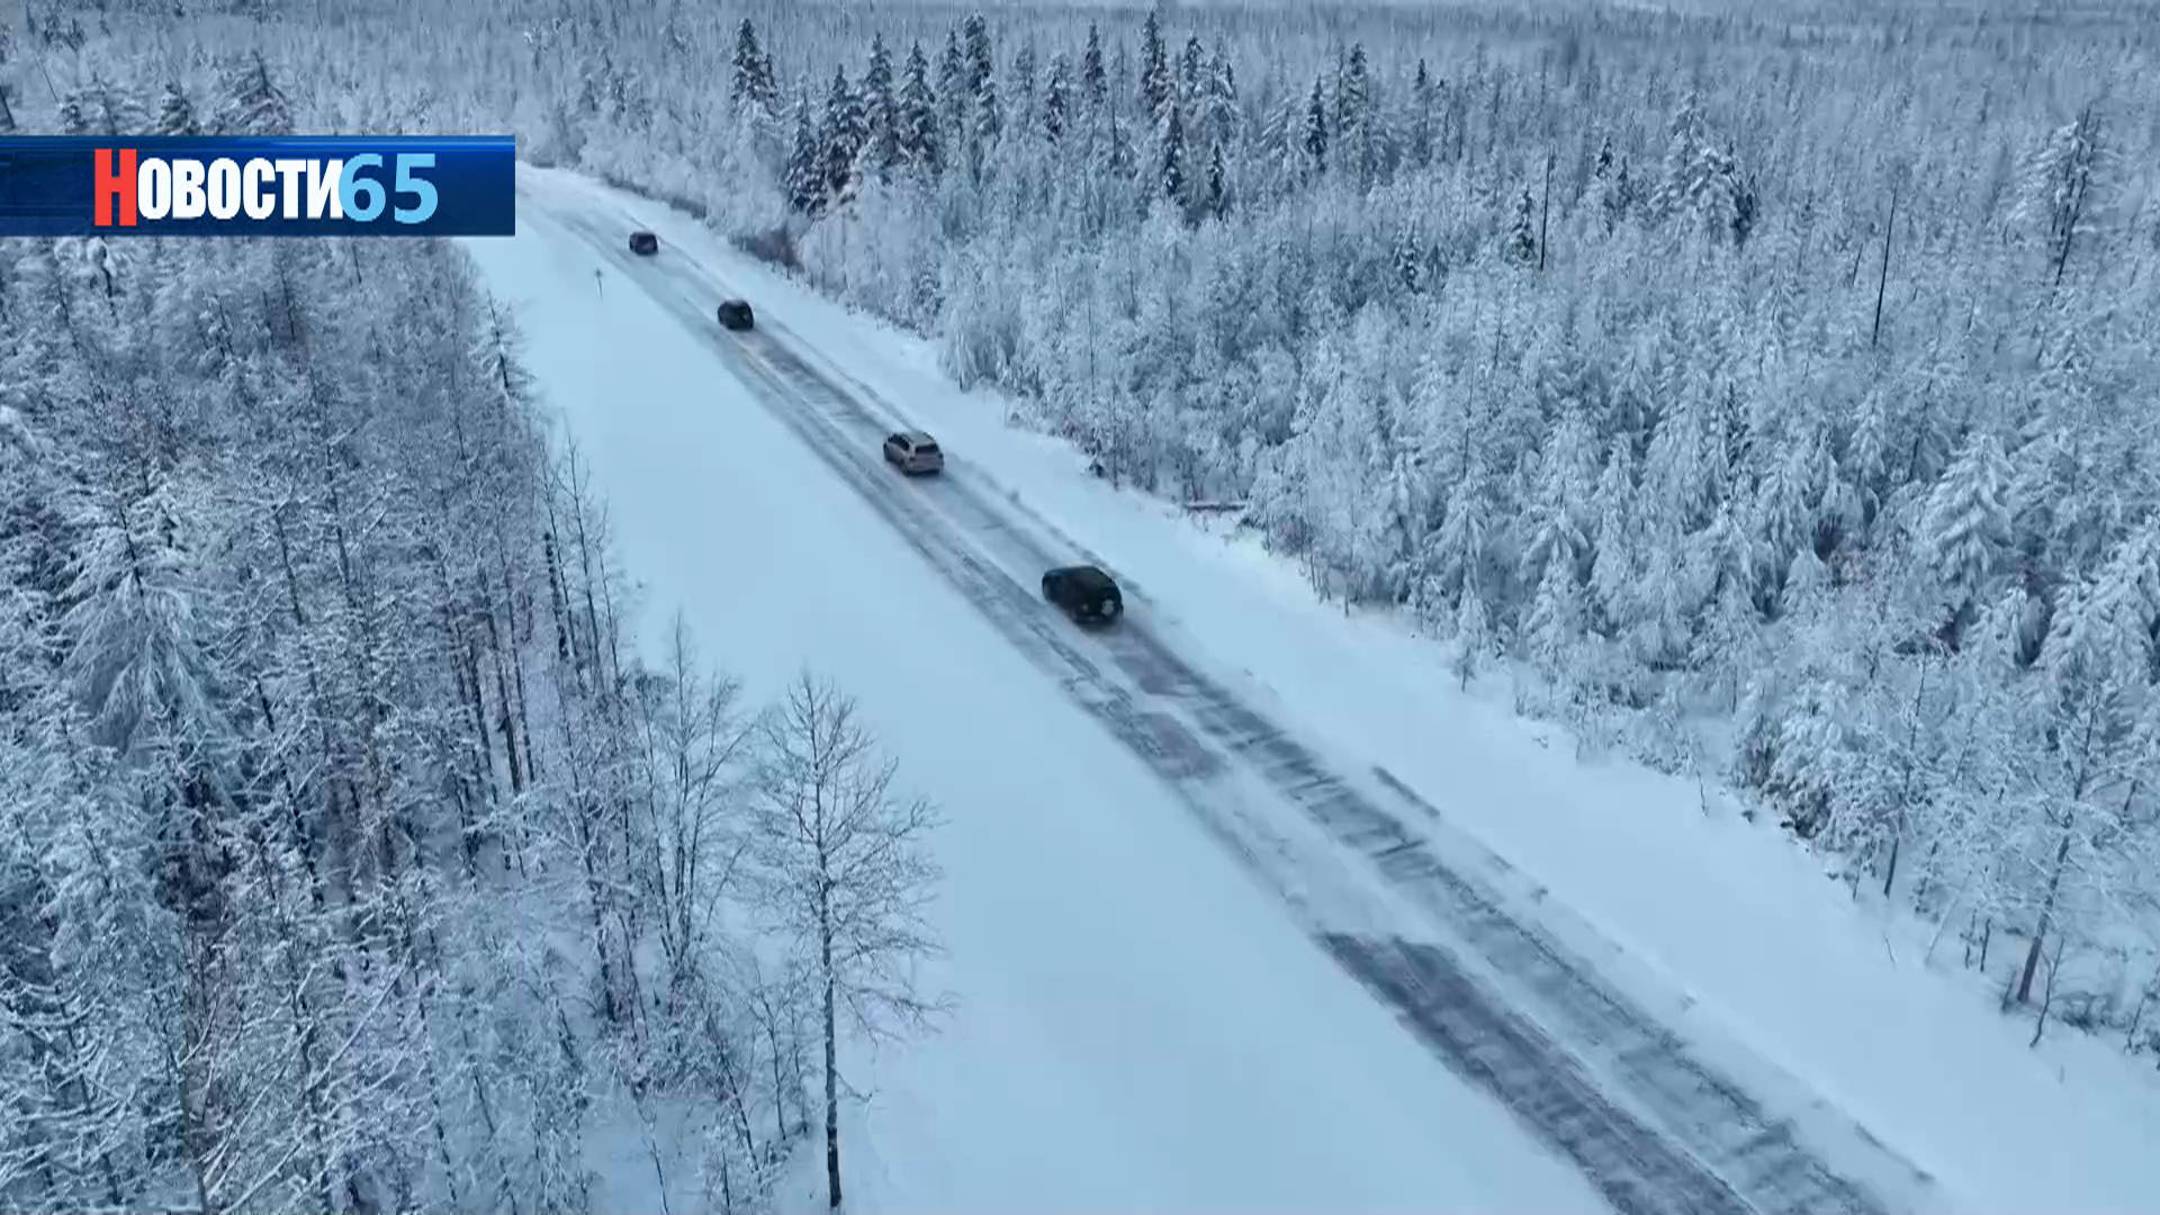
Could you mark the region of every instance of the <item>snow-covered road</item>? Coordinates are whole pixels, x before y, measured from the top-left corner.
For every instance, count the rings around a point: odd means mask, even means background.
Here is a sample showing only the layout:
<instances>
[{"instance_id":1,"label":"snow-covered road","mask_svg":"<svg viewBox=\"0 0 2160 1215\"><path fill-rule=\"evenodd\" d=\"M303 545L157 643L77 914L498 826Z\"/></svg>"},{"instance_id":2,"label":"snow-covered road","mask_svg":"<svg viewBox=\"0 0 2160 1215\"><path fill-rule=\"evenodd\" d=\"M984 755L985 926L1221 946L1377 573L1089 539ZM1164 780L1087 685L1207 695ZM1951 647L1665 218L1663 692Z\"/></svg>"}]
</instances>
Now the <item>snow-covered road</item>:
<instances>
[{"instance_id":1,"label":"snow-covered road","mask_svg":"<svg viewBox=\"0 0 2160 1215\"><path fill-rule=\"evenodd\" d=\"M957 450L942 480L903 481L880 464L878 439L915 418L848 371L848 351L798 335L768 312L750 335L718 331L711 306L732 291L724 269L671 242L652 260L623 249L632 221L609 192L550 174L527 182L518 241L474 250L535 336L530 359L590 460L629 563L663 608L681 607L716 658L766 690L807 662L855 691L917 786L948 807L947 972L962 1011L941 1039L879 1062L856 1194L889 1209L1579 1209L1604 1204L1623 1211L1896 1210L1934 1205L1934 1186L1841 1113L1737 1041L1672 1026L1688 1000L1442 818L1409 781L1347 760L1240 672L1211 663L1184 623L1126 569L1129 619L1099 636L1076 632L1032 593L1040 569L1091 555Z\"/></svg>"},{"instance_id":2,"label":"snow-covered road","mask_svg":"<svg viewBox=\"0 0 2160 1215\"><path fill-rule=\"evenodd\" d=\"M1005 637L1159 777L1181 805L1273 892L1299 911L1302 923L1459 1074L1476 1080L1546 1142L1576 1162L1604 1197L1622 1212L1876 1210L1877 1203L1797 1147L1791 1129L1724 1078L1711 1075L1647 1014L1627 1006L1587 968L1498 907L1496 897L1443 859L1374 797L1225 686L1182 660L1174 630L1151 618L1145 588L1136 588L1121 626L1090 637L1077 632L1030 593L1040 571L1084 555L997 496L960 452L940 479L906 482L881 465L880 439L913 423L775 320L746 335L702 327L706 307L736 290L679 251L664 259L621 258L625 275L704 334L712 349L822 462ZM600 254L621 243L631 218L564 207L548 213ZM1454 949L1475 945L1496 973L1481 981ZM1435 913L1437 924L1390 905L1394 893ZM1519 1008L1535 995L1548 1034ZM1579 1075L1579 1062L1610 1064L1594 1082ZM1648 1117L1636 1115L1604 1089L1620 1088Z\"/></svg>"},{"instance_id":3,"label":"snow-covered road","mask_svg":"<svg viewBox=\"0 0 2160 1215\"><path fill-rule=\"evenodd\" d=\"M937 919L949 954L931 978L956 996L957 1012L937 1037L845 1064L869 1100L845 1147L851 1206L859 1210L951 1212L1597 1210L1598 1196L1481 1093L1460 1083L1302 935L1286 910L1225 856L1143 764L1019 650L894 525L797 434L752 360L707 329L708 306L687 315L633 285L638 266L596 251L529 202L518 241L473 246L495 290L518 309L531 364L595 480L625 564L642 580L655 632L680 608L711 658L764 698L806 665L841 682L901 766L901 782L944 808L937 856L946 873Z\"/></svg>"}]
</instances>

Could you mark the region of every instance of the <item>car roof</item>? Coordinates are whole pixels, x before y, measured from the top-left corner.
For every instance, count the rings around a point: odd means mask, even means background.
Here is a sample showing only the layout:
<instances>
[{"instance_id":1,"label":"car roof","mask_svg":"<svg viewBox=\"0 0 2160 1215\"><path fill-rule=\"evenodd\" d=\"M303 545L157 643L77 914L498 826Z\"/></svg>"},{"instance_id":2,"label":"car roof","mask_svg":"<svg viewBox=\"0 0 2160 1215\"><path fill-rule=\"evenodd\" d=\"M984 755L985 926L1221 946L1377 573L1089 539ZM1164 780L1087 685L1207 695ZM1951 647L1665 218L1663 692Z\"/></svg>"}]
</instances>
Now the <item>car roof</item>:
<instances>
[{"instance_id":1,"label":"car roof","mask_svg":"<svg viewBox=\"0 0 2160 1215\"><path fill-rule=\"evenodd\" d=\"M1107 573L1092 565L1079 565L1060 568L1055 572L1062 576L1099 589L1114 587L1114 582Z\"/></svg>"},{"instance_id":2,"label":"car roof","mask_svg":"<svg viewBox=\"0 0 2160 1215\"><path fill-rule=\"evenodd\" d=\"M917 430L901 432L902 436L914 445L935 444L934 438L925 432Z\"/></svg>"}]
</instances>

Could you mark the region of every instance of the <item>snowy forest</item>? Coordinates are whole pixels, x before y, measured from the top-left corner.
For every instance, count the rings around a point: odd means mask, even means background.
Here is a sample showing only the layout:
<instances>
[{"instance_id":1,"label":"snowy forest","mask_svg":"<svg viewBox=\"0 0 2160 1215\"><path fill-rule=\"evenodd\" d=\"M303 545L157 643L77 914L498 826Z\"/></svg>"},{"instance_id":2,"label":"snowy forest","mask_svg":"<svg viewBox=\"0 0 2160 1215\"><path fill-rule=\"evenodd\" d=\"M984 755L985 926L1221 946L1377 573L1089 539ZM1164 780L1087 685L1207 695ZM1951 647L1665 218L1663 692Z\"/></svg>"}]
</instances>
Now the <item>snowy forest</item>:
<instances>
[{"instance_id":1,"label":"snowy forest","mask_svg":"<svg viewBox=\"0 0 2160 1215\"><path fill-rule=\"evenodd\" d=\"M2108 1032L2132 1052L2156 1048L2148 1015L2160 989L2160 274L2160 34L2143 5L2087 6L2056 22L1986 5L1690 16L1608 8L882 6L649 2L613 6L365 5L335 18L266 15L192 42L168 27L151 55L192 65L247 39L317 83L325 125L518 131L533 160L568 164L676 203L843 300L936 338L954 378L1010 393L1018 423L1070 438L1107 478L1176 500L1228 504L1346 610L1394 608L1447 647L1464 681L1505 657L1521 709L1565 722L1585 753L1612 752L1738 787L1861 896L1915 909L1964 964L2002 975L2002 1005Z\"/></svg>"},{"instance_id":2,"label":"snowy forest","mask_svg":"<svg viewBox=\"0 0 2160 1215\"><path fill-rule=\"evenodd\" d=\"M790 1157L821 1138L836 1152L834 1033L904 1031L939 1011L912 983L911 963L934 950L919 913L936 877L921 846L936 814L904 794L844 693L810 675L762 712L704 663L679 625L654 662L640 659L634 600L574 451L551 439L520 361L518 329L448 242L92 240L0 242L0 1091L0 1209L11 1211L586 1211L696 1197L705 1211L760 1211ZM77 25L9 49L8 121L30 129L287 132L308 127L279 67L247 54L169 81ZM41 59L74 82L43 101L22 94L22 65ZM602 1191L595 1145L632 1177Z\"/></svg>"},{"instance_id":3,"label":"snowy forest","mask_svg":"<svg viewBox=\"0 0 2160 1215\"><path fill-rule=\"evenodd\" d=\"M1470 680L1512 672L1521 709L1565 723L1580 746L1732 784L1853 891L1924 915L1947 956L2000 977L2002 1007L2160 1053L2160 25L2142 5L2087 5L2055 22L1988 5L1685 15L1616 8L988 6L445 0L196 3L32 9L0 54L0 130L516 131L525 153L669 199L850 304L935 338L954 377L1009 393L1018 423L1069 438L1106 478L1179 502L1226 504L1345 610L1399 610ZM600 505L538 420L509 319L441 245L85 241L0 246L0 1110L0 1206L389 1209L438 1198L515 1211L584 1208L580 1139L601 1122L650 1147L687 1132L716 1210L755 1206L776 1162L819 1118L817 1037L834 1019L786 945L816 928L788 810L836 764L866 828L911 838L925 826L831 688L807 681L775 712L746 707L681 637L672 664L642 665ZM927 870L863 874L882 913L909 923ZM858 980L895 1024L933 1011L876 967Z\"/></svg>"}]
</instances>

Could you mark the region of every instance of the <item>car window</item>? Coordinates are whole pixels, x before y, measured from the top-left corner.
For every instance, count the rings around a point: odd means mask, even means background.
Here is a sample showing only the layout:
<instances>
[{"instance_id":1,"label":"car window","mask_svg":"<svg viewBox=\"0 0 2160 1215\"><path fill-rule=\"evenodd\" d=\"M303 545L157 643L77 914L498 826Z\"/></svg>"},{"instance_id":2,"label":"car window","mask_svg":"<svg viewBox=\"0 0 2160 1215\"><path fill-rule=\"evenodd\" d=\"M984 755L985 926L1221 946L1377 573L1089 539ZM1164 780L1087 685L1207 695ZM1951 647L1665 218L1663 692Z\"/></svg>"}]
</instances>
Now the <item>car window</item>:
<instances>
[{"instance_id":1,"label":"car window","mask_svg":"<svg viewBox=\"0 0 2160 1215\"><path fill-rule=\"evenodd\" d=\"M925 442L915 449L919 454L938 454L940 450L935 442Z\"/></svg>"}]
</instances>

